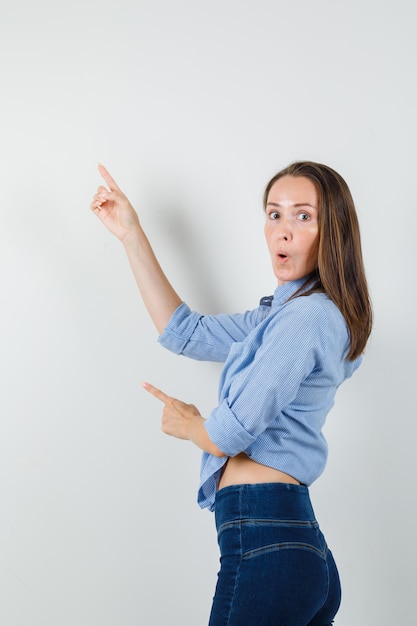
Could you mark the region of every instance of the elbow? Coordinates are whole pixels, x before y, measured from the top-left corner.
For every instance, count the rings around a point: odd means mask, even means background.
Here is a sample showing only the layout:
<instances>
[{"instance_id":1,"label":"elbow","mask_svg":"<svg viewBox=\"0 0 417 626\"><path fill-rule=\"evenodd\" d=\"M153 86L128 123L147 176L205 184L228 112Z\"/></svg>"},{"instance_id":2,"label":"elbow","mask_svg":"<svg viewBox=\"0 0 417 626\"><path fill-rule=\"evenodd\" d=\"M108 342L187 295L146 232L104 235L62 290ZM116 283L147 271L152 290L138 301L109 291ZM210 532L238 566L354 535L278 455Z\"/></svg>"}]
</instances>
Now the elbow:
<instances>
[{"instance_id":1,"label":"elbow","mask_svg":"<svg viewBox=\"0 0 417 626\"><path fill-rule=\"evenodd\" d=\"M227 456L224 452L222 452L214 443L210 452L212 455L218 458L223 458Z\"/></svg>"}]
</instances>

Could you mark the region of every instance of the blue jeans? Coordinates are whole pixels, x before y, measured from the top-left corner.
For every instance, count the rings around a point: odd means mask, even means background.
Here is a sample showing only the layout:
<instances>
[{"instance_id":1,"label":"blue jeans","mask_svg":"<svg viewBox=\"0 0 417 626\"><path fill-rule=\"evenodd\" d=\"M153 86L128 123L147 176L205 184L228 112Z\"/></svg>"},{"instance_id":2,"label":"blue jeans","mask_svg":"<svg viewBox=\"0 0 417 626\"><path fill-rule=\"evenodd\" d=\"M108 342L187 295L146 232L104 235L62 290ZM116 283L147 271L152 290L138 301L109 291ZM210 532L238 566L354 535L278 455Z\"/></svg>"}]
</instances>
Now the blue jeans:
<instances>
[{"instance_id":1,"label":"blue jeans","mask_svg":"<svg viewBox=\"0 0 417 626\"><path fill-rule=\"evenodd\" d=\"M221 564L210 619L209 626L328 626L332 624L340 604L341 595L340 582L335 562L315 519L307 486L279 483L262 484L248 484L225 487L217 492L215 514L221 558Z\"/></svg>"}]
</instances>

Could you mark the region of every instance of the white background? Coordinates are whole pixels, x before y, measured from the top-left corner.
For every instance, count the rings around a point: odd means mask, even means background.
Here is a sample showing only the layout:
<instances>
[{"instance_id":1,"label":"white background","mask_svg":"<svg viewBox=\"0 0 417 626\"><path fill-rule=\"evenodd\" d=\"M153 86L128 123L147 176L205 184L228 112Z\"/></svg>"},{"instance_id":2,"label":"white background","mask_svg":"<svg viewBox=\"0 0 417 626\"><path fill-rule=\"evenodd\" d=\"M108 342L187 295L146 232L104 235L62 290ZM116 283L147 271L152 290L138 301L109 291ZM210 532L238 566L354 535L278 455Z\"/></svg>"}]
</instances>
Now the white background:
<instances>
[{"instance_id":1,"label":"white background","mask_svg":"<svg viewBox=\"0 0 417 626\"><path fill-rule=\"evenodd\" d=\"M0 120L1 219L0 224L0 623L4 626L116 626L204 625L207 619L219 563L213 516L195 504L200 453L189 444L169 438L160 433L160 404L140 388L145 379L208 413L216 401L218 365L191 362L163 351L143 309L121 247L88 209L98 183L97 161L105 164L134 203L164 268L182 297L194 308L206 312L232 312L252 308L276 287L263 237L262 191L270 176L294 159L314 159L334 167L346 178L356 201L362 230L364 256L375 309L375 328L362 368L341 388L325 429L331 452L327 470L311 490L316 512L337 559L345 593L337 626L390 626L415 621L416 503L415 317L416 203L416 6L414 0L287 1L277 0L94 0L0 0L1 115Z\"/></svg>"}]
</instances>

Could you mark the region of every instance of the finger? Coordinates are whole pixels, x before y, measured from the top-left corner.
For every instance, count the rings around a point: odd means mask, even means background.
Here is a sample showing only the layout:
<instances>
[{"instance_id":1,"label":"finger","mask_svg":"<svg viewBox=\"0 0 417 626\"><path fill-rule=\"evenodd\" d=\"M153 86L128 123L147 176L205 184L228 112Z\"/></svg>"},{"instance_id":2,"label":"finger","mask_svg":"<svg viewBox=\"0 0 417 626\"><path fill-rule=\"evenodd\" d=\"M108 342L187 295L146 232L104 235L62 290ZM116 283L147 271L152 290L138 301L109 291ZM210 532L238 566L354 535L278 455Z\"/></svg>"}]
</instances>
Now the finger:
<instances>
[{"instance_id":1,"label":"finger","mask_svg":"<svg viewBox=\"0 0 417 626\"><path fill-rule=\"evenodd\" d=\"M92 201L90 205L90 209L93 211L99 210L99 212L102 208L102 205L104 201L103 199L100 199L95 196Z\"/></svg>"},{"instance_id":2,"label":"finger","mask_svg":"<svg viewBox=\"0 0 417 626\"><path fill-rule=\"evenodd\" d=\"M93 201L98 203L102 203L108 199L109 194L106 190L106 192L102 192L101 190L101 192L94 195L93 197Z\"/></svg>"},{"instance_id":3,"label":"finger","mask_svg":"<svg viewBox=\"0 0 417 626\"><path fill-rule=\"evenodd\" d=\"M117 184L108 171L102 164L99 164L98 167L100 173L106 182L108 186L111 191L120 190L120 189Z\"/></svg>"},{"instance_id":4,"label":"finger","mask_svg":"<svg viewBox=\"0 0 417 626\"><path fill-rule=\"evenodd\" d=\"M165 404L173 399L171 397L152 385L146 382L143 382L142 385L144 388L146 390L159 400Z\"/></svg>"},{"instance_id":5,"label":"finger","mask_svg":"<svg viewBox=\"0 0 417 626\"><path fill-rule=\"evenodd\" d=\"M101 194L95 194L92 201L89 207L93 210L102 208L102 204L106 202L108 198L108 193L107 191L107 196L105 197Z\"/></svg>"}]
</instances>

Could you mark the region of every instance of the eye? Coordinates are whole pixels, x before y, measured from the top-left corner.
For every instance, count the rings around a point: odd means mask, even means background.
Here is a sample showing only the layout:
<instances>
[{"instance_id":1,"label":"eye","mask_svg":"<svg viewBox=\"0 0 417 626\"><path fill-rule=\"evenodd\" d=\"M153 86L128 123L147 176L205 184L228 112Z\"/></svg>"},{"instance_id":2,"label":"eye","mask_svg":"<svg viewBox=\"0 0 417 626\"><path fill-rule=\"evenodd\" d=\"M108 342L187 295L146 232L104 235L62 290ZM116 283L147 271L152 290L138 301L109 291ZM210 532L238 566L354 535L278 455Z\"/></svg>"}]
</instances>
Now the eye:
<instances>
[{"instance_id":1,"label":"eye","mask_svg":"<svg viewBox=\"0 0 417 626\"><path fill-rule=\"evenodd\" d=\"M297 219L299 219L301 221L307 221L311 219L311 217L308 213L304 212L302 212L298 214Z\"/></svg>"},{"instance_id":2,"label":"eye","mask_svg":"<svg viewBox=\"0 0 417 626\"><path fill-rule=\"evenodd\" d=\"M275 211L271 211L268 215L269 219L274 220L278 219L279 217L279 213Z\"/></svg>"}]
</instances>

